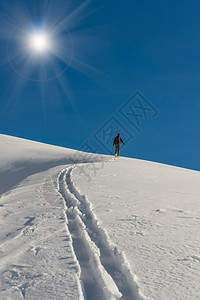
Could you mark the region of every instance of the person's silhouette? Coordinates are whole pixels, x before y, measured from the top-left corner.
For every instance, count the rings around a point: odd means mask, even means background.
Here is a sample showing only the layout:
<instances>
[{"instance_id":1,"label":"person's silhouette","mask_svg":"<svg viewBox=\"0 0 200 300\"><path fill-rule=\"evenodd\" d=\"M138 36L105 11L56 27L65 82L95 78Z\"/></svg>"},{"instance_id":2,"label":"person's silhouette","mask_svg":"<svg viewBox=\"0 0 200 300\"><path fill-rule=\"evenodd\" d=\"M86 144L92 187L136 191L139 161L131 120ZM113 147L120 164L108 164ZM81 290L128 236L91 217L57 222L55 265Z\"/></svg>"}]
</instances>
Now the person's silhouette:
<instances>
[{"instance_id":1,"label":"person's silhouette","mask_svg":"<svg viewBox=\"0 0 200 300\"><path fill-rule=\"evenodd\" d=\"M121 142L125 145L125 144L121 137L120 138L120 134L119 132L115 138L114 137L113 145L115 145L115 156L118 157L120 156L120 152Z\"/></svg>"}]
</instances>

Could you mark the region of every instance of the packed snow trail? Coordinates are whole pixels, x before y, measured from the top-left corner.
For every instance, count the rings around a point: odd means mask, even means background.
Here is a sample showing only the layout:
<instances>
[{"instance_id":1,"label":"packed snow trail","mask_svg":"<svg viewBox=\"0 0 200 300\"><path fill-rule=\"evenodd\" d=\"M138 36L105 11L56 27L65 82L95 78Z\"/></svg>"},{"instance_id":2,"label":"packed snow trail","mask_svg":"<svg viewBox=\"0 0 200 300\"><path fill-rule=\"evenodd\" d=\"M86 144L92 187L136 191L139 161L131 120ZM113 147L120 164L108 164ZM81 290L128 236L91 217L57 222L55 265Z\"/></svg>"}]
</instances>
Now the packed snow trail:
<instances>
[{"instance_id":1,"label":"packed snow trail","mask_svg":"<svg viewBox=\"0 0 200 300\"><path fill-rule=\"evenodd\" d=\"M85 196L81 195L74 185L72 178L72 173L75 166L74 167L70 167L60 173L58 179L58 189L64 200L66 205L65 207L68 224L68 228L72 238L73 248L81 269L80 279L82 283L85 300L109 300L113 299L134 300L138 300L142 299L138 291L138 287L134 279L134 275L130 271L128 263L123 253L116 248L110 241L104 229L100 225L92 210L92 206Z\"/></svg>"},{"instance_id":2,"label":"packed snow trail","mask_svg":"<svg viewBox=\"0 0 200 300\"><path fill-rule=\"evenodd\" d=\"M94 244L91 241L85 229L85 226L80 217L80 212L77 207L78 200L70 194L66 184L66 172L64 171L60 173L58 180L58 188L60 193L64 199L66 206L66 212L69 232L70 232L73 243L73 248L81 269L80 279L82 283L85 300L93 299L100 300L115 299L119 299L121 295L117 289L109 276L101 265L99 258L98 250Z\"/></svg>"}]
</instances>

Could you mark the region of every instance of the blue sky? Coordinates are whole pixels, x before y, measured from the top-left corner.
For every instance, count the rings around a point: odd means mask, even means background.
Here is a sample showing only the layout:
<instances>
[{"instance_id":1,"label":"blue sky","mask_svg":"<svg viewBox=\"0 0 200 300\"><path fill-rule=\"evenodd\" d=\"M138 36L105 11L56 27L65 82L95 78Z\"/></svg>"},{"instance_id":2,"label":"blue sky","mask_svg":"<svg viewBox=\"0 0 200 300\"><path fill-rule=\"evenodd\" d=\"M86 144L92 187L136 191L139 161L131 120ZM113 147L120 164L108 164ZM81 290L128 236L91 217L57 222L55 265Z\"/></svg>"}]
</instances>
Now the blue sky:
<instances>
[{"instance_id":1,"label":"blue sky","mask_svg":"<svg viewBox=\"0 0 200 300\"><path fill-rule=\"evenodd\" d=\"M113 128L113 133L120 128L122 135L127 142L122 151L122 155L165 163L193 169L200 170L200 160L199 156L200 140L199 130L200 126L200 5L199 1L156 1L81 1L28 1L0 0L0 62L1 66L0 77L0 133L7 134L76 149L87 147L101 153L113 153L112 136L106 138L100 134L109 128ZM46 61L45 52L29 64L28 57L34 54L25 49L27 35L34 28L38 29L44 24L56 29L53 36L52 47L61 48L59 56L51 55L54 64L44 70L38 67ZM134 109L140 115L138 129L128 119L120 113L120 108L127 103L129 108L132 95ZM138 100L147 106L147 116L143 115L141 110L136 108ZM135 99L138 94L140 100Z\"/></svg>"}]
</instances>

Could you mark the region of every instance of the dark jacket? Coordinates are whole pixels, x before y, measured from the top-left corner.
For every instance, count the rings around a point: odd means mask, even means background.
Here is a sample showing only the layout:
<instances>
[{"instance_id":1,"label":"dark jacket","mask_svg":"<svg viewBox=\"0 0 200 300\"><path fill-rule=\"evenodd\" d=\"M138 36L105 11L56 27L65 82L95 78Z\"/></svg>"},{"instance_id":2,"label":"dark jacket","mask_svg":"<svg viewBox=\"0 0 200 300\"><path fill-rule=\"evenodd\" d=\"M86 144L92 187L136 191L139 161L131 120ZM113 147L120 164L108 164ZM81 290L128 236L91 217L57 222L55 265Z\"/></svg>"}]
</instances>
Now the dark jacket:
<instances>
[{"instance_id":1,"label":"dark jacket","mask_svg":"<svg viewBox=\"0 0 200 300\"><path fill-rule=\"evenodd\" d=\"M114 140L113 145L120 146L121 141L125 146L125 144L121 137L117 135Z\"/></svg>"}]
</instances>

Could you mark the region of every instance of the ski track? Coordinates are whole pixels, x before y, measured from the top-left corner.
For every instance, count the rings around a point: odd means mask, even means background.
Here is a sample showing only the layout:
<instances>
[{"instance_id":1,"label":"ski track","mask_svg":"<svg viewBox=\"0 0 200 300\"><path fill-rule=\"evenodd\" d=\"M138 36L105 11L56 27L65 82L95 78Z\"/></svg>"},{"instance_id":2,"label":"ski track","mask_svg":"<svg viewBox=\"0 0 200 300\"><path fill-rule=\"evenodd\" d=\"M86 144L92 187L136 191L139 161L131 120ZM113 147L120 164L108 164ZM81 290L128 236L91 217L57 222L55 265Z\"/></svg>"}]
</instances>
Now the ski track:
<instances>
[{"instance_id":1,"label":"ski track","mask_svg":"<svg viewBox=\"0 0 200 300\"><path fill-rule=\"evenodd\" d=\"M127 261L124 255L109 239L105 231L100 225L98 220L93 212L92 206L88 199L77 190L72 179L72 172L77 167L73 166L61 171L58 177L58 190L63 198L65 205L65 210L67 218L67 224L71 237L73 249L80 267L80 271L79 278L81 282L82 290L85 300L112 300L116 299L125 300L140 300L144 298L139 293L135 278L130 269Z\"/></svg>"}]
</instances>

